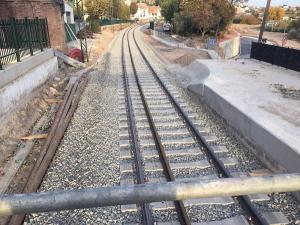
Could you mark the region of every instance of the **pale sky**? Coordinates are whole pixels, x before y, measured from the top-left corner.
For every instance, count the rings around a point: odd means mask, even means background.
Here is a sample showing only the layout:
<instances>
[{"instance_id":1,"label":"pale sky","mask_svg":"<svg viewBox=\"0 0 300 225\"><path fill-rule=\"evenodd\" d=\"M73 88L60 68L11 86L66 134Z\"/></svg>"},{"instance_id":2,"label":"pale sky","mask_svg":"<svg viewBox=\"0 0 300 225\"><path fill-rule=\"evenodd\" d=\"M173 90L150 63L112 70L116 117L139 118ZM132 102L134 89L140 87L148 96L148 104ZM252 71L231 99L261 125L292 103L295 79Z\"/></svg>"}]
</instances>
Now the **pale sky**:
<instances>
[{"instance_id":1,"label":"pale sky","mask_svg":"<svg viewBox=\"0 0 300 225\"><path fill-rule=\"evenodd\" d=\"M284 5L300 6L300 0L272 0L271 3L272 6L278 5L282 5L286 4ZM268 0L249 0L248 3L248 5L263 6L265 6L267 1Z\"/></svg>"}]
</instances>

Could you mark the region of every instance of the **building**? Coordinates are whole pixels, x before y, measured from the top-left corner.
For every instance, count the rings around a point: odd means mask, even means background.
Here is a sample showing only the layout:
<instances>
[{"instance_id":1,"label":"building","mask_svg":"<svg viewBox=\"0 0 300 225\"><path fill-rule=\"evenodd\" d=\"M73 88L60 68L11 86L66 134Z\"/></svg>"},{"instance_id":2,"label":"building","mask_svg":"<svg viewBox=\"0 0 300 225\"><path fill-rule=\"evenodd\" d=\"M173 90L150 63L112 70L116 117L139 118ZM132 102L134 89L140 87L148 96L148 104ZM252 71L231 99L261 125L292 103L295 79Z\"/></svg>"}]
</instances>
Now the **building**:
<instances>
[{"instance_id":1,"label":"building","mask_svg":"<svg viewBox=\"0 0 300 225\"><path fill-rule=\"evenodd\" d=\"M149 9L149 17L153 19L160 19L161 15L161 10L160 6L150 6Z\"/></svg>"},{"instance_id":2,"label":"building","mask_svg":"<svg viewBox=\"0 0 300 225\"><path fill-rule=\"evenodd\" d=\"M136 13L132 18L133 19L143 20L160 19L161 15L161 10L160 6L149 6L145 3L138 3L138 9Z\"/></svg>"},{"instance_id":3,"label":"building","mask_svg":"<svg viewBox=\"0 0 300 225\"><path fill-rule=\"evenodd\" d=\"M74 24L74 13L73 6L68 0L67 3L66 1L64 5L65 9L64 18L64 22L70 24Z\"/></svg>"},{"instance_id":4,"label":"building","mask_svg":"<svg viewBox=\"0 0 300 225\"><path fill-rule=\"evenodd\" d=\"M66 42L64 26L64 0L25 0L27 1L21 0L0 0L0 19L6 19L11 17L15 17L17 19L22 19L26 17L30 18L30 19L38 17L39 18L47 18L48 22L49 31L51 46L56 49L62 50L66 50Z\"/></svg>"},{"instance_id":5,"label":"building","mask_svg":"<svg viewBox=\"0 0 300 225\"><path fill-rule=\"evenodd\" d=\"M147 4L143 3L138 3L137 6L138 4L138 8L136 13L133 17L133 19L139 19L137 20L148 19L149 17L149 8Z\"/></svg>"},{"instance_id":6,"label":"building","mask_svg":"<svg viewBox=\"0 0 300 225\"><path fill-rule=\"evenodd\" d=\"M130 3L134 1L129 0L125 0L125 4L128 6L129 6L132 4Z\"/></svg>"}]
</instances>

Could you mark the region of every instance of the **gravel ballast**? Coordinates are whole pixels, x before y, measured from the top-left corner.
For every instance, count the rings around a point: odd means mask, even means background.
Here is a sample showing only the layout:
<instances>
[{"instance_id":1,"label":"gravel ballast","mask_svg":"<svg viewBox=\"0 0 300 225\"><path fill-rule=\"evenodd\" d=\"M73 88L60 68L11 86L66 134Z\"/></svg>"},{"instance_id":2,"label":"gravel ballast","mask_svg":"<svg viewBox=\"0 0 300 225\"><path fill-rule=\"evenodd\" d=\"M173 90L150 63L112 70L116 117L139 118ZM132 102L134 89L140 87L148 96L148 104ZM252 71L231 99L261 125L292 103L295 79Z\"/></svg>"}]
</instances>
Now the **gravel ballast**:
<instances>
[{"instance_id":1,"label":"gravel ballast","mask_svg":"<svg viewBox=\"0 0 300 225\"><path fill-rule=\"evenodd\" d=\"M142 49L147 56L151 64L158 73L165 84L172 84L180 95L192 110L198 114L197 122L208 130L211 135L215 135L217 138L217 143L221 145L225 145L230 152L226 153L228 156L237 158L239 162L230 172L249 172L253 170L266 168L257 158L253 153L251 149L252 148L251 143L246 143L233 128L229 126L223 118L210 108L194 94L187 90L174 73L170 73L165 65L158 55L153 52L142 40L143 36L142 32L137 32L136 38ZM291 223L289 224L298 224L300 216L300 206L295 197L291 193L274 194L270 201L262 202L258 204L259 208L262 212L275 211L282 211ZM192 219L198 220L197 211L190 210L190 214L194 215Z\"/></svg>"},{"instance_id":2,"label":"gravel ballast","mask_svg":"<svg viewBox=\"0 0 300 225\"><path fill-rule=\"evenodd\" d=\"M120 179L120 175L119 164L120 166L118 119L118 95L116 94L118 89L118 79L121 74L121 36L120 33L112 48L94 68L90 75L90 80L83 95L69 127L43 181L39 191L48 191L58 189L67 189L86 188L119 185ZM32 214L27 217L25 224L120 224L120 221L136 221L135 215L125 214L121 214L120 206L109 207L79 210Z\"/></svg>"},{"instance_id":3,"label":"gravel ballast","mask_svg":"<svg viewBox=\"0 0 300 225\"><path fill-rule=\"evenodd\" d=\"M45 191L59 189L67 189L119 185L121 177L120 170L121 161L119 147L119 119L118 108L120 104L118 97L118 83L122 74L121 59L121 47L122 33L120 33L112 49L108 52L100 63L96 66L91 74L91 79L83 95L79 106L42 184L40 191ZM265 168L257 159L249 147L242 142L220 117L196 97L178 84L173 74L168 73L163 64L146 45L142 44L142 37L137 35L138 41L146 55L150 57L150 62L163 78L164 82L171 84L192 110L198 114L198 121L200 125L208 129L209 133L217 136L217 143L226 146L230 152L225 154L238 159L238 164L231 170L237 172L249 172L254 169L260 169ZM131 224L140 222L139 213L121 213L120 206L89 209L32 214L27 217L25 224ZM208 221L227 218L244 213L238 206L234 204L229 207L194 207L188 208L188 212L193 222ZM297 203L291 195L279 194L270 201L260 203L259 208L263 211L282 211L293 224L297 221L299 214ZM177 220L173 210L168 211L154 212L154 221L164 221ZM197 171L180 171L175 173L175 177L187 177L191 174L207 175L214 173L213 169ZM150 177L162 176L158 174L146 174ZM138 64L139 70L142 64Z\"/></svg>"}]
</instances>

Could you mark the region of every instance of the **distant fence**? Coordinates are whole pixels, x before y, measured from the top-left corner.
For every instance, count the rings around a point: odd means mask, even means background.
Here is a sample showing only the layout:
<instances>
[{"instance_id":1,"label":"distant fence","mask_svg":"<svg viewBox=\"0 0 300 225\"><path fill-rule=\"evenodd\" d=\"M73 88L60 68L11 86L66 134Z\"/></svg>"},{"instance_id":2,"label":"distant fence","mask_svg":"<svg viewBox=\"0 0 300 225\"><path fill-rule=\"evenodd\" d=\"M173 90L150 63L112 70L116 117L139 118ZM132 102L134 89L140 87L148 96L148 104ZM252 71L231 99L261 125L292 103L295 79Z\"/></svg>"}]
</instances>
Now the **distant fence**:
<instances>
[{"instance_id":1,"label":"distant fence","mask_svg":"<svg viewBox=\"0 0 300 225\"><path fill-rule=\"evenodd\" d=\"M251 52L250 57L255 59L269 63L289 69L300 72L300 50L271 45L260 43L252 42Z\"/></svg>"},{"instance_id":2,"label":"distant fence","mask_svg":"<svg viewBox=\"0 0 300 225\"><path fill-rule=\"evenodd\" d=\"M33 51L39 50L43 51L43 49L50 46L50 38L49 36L47 19L26 19L19 19L12 18L8 19L1 19L0 22L0 69L3 69L3 65L16 61L18 62L21 61L21 58L28 55L33 55Z\"/></svg>"},{"instance_id":3,"label":"distant fence","mask_svg":"<svg viewBox=\"0 0 300 225\"><path fill-rule=\"evenodd\" d=\"M111 18L113 19L106 18L105 19L101 19L100 22L99 22L101 26L111 25L118 24L133 22L135 21L131 20L127 20L117 19Z\"/></svg>"}]
</instances>

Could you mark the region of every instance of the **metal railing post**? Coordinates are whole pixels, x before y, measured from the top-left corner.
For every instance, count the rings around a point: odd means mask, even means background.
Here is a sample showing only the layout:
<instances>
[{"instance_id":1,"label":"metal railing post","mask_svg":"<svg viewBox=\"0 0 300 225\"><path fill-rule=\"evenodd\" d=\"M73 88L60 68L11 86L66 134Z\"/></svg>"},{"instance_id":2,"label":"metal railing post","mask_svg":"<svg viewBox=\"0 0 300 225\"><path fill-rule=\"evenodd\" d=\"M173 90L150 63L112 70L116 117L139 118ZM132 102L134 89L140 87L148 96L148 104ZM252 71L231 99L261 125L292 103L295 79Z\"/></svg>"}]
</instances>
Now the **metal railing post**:
<instances>
[{"instance_id":1,"label":"metal railing post","mask_svg":"<svg viewBox=\"0 0 300 225\"><path fill-rule=\"evenodd\" d=\"M47 18L45 18L46 26L46 30L48 42L48 47L51 48L50 36L49 33L48 22Z\"/></svg>"},{"instance_id":2,"label":"metal railing post","mask_svg":"<svg viewBox=\"0 0 300 225\"><path fill-rule=\"evenodd\" d=\"M40 45L40 50L43 51L43 43L41 33L41 28L40 19L39 21L38 17L36 17L37 29L38 27L37 31L38 33L38 37Z\"/></svg>"},{"instance_id":3,"label":"metal railing post","mask_svg":"<svg viewBox=\"0 0 300 225\"><path fill-rule=\"evenodd\" d=\"M289 46L287 50L286 63L285 68L288 69L289 62L290 54L290 48Z\"/></svg>"},{"instance_id":4,"label":"metal railing post","mask_svg":"<svg viewBox=\"0 0 300 225\"><path fill-rule=\"evenodd\" d=\"M89 62L88 51L87 42L85 37L85 46L86 54L86 58L87 62Z\"/></svg>"},{"instance_id":5,"label":"metal railing post","mask_svg":"<svg viewBox=\"0 0 300 225\"><path fill-rule=\"evenodd\" d=\"M29 47L31 56L33 56L32 40L32 36L31 35L29 22L27 17L26 16L24 21L25 23L25 28L26 36L28 37L26 37Z\"/></svg>"},{"instance_id":6,"label":"metal railing post","mask_svg":"<svg viewBox=\"0 0 300 225\"><path fill-rule=\"evenodd\" d=\"M13 43L15 50L16 57L18 62L20 62L20 58L19 45L17 31L17 27L16 20L15 18L11 18L12 31L13 37Z\"/></svg>"}]
</instances>

